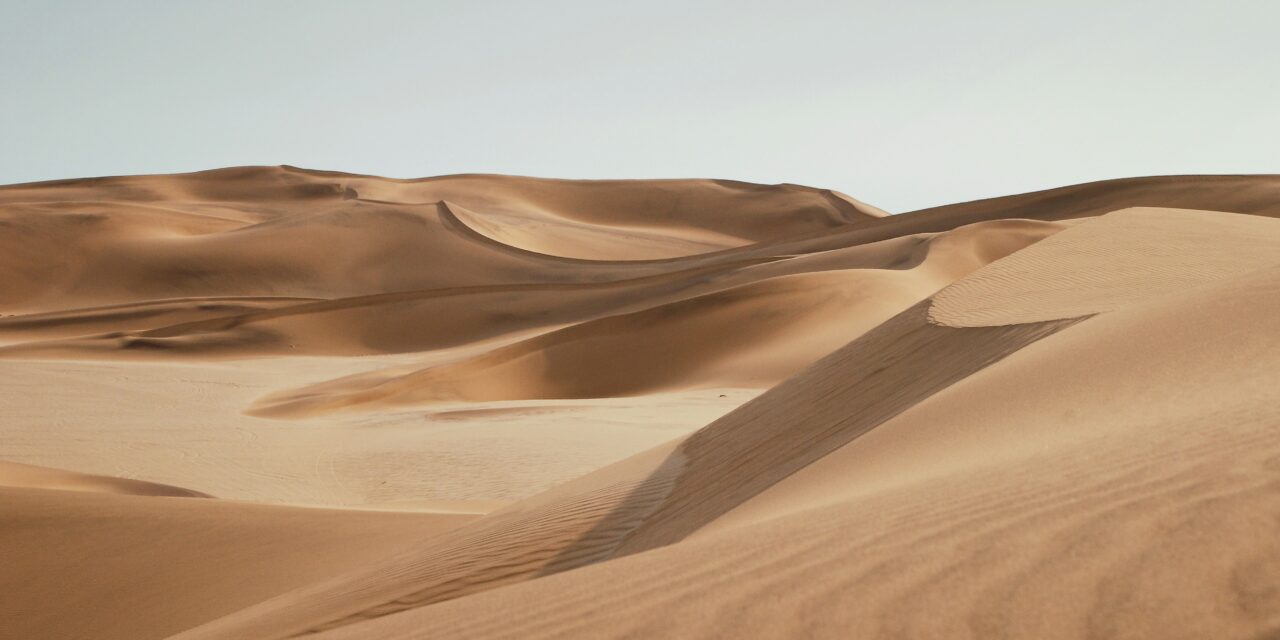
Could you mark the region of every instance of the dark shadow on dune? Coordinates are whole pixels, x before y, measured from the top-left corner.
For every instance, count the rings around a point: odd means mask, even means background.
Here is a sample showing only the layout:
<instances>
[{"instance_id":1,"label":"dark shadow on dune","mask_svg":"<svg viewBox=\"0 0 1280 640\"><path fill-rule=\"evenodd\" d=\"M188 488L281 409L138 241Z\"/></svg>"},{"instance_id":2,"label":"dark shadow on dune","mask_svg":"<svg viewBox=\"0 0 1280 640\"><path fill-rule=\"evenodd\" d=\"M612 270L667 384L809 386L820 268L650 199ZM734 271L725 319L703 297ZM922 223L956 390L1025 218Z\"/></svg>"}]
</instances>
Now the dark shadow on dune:
<instances>
[{"instance_id":1,"label":"dark shadow on dune","mask_svg":"<svg viewBox=\"0 0 1280 640\"><path fill-rule=\"evenodd\" d=\"M929 324L927 315L930 299L916 305L752 401L690 436L674 454L683 458L682 468L674 479L665 473L645 481L589 532L550 560L539 574L546 575L585 564L675 543L751 498L936 393L1040 339L1078 323L1082 318L1009 326L958 329Z\"/></svg>"}]
</instances>

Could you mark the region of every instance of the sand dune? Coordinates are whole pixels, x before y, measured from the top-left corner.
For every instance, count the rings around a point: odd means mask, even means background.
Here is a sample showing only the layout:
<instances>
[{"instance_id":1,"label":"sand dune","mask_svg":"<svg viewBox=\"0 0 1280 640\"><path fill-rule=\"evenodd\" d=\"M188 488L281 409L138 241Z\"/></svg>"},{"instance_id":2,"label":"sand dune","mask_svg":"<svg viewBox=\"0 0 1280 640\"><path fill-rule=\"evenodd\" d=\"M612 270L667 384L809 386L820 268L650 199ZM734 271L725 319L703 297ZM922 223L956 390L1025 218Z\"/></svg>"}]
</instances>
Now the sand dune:
<instances>
[{"instance_id":1,"label":"sand dune","mask_svg":"<svg viewBox=\"0 0 1280 640\"><path fill-rule=\"evenodd\" d=\"M280 167L245 167L179 175L104 178L0 187L0 436L6 600L4 637L254 638L583 637L1264 637L1280 628L1276 408L1280 282L1280 177L1137 177L891 215L832 190L708 180L576 181L473 175L404 180Z\"/></svg>"},{"instance_id":2,"label":"sand dune","mask_svg":"<svg viewBox=\"0 0 1280 640\"><path fill-rule=\"evenodd\" d=\"M414 544L476 518L467 514L389 513L290 508L201 499L148 497L0 487L0 506L5 518L0 531L0 587L6 595L0 607L5 623L0 635L9 638L117 638L162 637L296 587L362 566L408 544Z\"/></svg>"},{"instance_id":3,"label":"sand dune","mask_svg":"<svg viewBox=\"0 0 1280 640\"><path fill-rule=\"evenodd\" d=\"M1070 320L1031 326L965 331L934 326L926 320L926 302L913 307L805 371L689 437L673 451L654 450L504 510L418 552L391 559L386 565L268 602L199 631L188 637L283 637L303 631L341 626L458 597L497 585L524 580L676 542L763 489L828 454L919 400L1027 343L1071 324ZM951 351L952 357L939 356L939 351Z\"/></svg>"},{"instance_id":4,"label":"sand dune","mask_svg":"<svg viewBox=\"0 0 1280 640\"><path fill-rule=\"evenodd\" d=\"M423 637L440 631L555 636L590 624L594 635L665 633L742 633L776 626L781 613L803 606L811 629L857 629L871 634L981 632L1012 623L1031 635L1077 636L1095 629L1165 636L1227 629L1250 634L1275 623L1264 594L1239 594L1239 562L1274 562L1280 548L1255 532L1275 511L1273 404L1275 377L1270 358L1257 359L1243 377L1257 383L1185 392L1175 381L1250 354L1278 355L1265 329L1251 342L1200 342L1189 337L1223 323L1219 309L1240 311L1226 318L1266 328L1272 323L1280 272L1269 268L1241 282L1221 283L1221 273L1201 272L1210 293L1145 304L1092 319L953 330L928 324L926 307L915 308L691 437L667 458L679 470L653 473L645 482L663 489L636 489L603 520L621 541L606 558L676 543L718 517L739 522L713 527L677 559L650 554L552 578L414 611L441 598L438 590L407 595L336 622L335 637ZM1027 413L1043 420L1109 392L1136 371L1170 372L1172 380L1141 382L1129 397L1144 400L1138 411L1103 410L1108 419L1072 420L1075 430L1013 418L983 399L1039 383L1022 401L1047 400L1057 406ZM1200 614L1193 623L1094 603L1095 590L1121 576L1166 598L1157 610L1188 608ZM1052 563L1064 563L1066 585L1050 582L1014 610L996 594L1023 584ZM1207 538L1243 536L1258 542L1239 549L1223 543L1213 563L1181 560ZM471 607L499 607L511 590L528 619L491 625ZM789 603L733 622L718 616L708 629L703 606L746 611L777 599ZM1058 548L1084 545L1101 550L1097 566L1074 570ZM1016 526L1009 559L989 569L994 536ZM1169 594L1161 578L1206 574L1213 577L1197 588ZM936 408L937 416L895 430L896 424L949 399L962 405ZM963 408L989 413L968 428L948 424ZM861 571L897 573L892 587L860 576ZM1154 532L1174 526L1175 535L1153 549L1146 544ZM212 628L230 637L245 630L270 636L274 627ZM1252 620L1220 609L1244 597ZM579 558L590 534L554 556ZM1245 578L1250 591L1276 577L1265 572ZM1004 383L966 393L965 389L1003 373ZM938 564L969 579L938 582ZM1088 353L1107 353L1102 382ZM920 464L921 440L936 453L936 464ZM1159 328L1144 341L1133 341L1134 327ZM864 377L835 373L883 363ZM645 516L616 521L642 500ZM931 349L918 346L911 334L935 335ZM941 619L932 602L942 603L958 617ZM669 626L663 611L690 611ZM849 562L852 573L828 571L833 562ZM877 621L886 606L898 611L886 625ZM594 595L565 606L565 593ZM1152 402L1166 409L1156 421L1147 407ZM781 569L789 558L803 561L799 568ZM1143 597L1114 585L1118 597ZM940 426L951 440L932 443ZM968 508L938 509L950 499ZM974 583L987 595L972 602ZM734 513L738 509L757 512L754 520ZM650 581L621 577L639 571ZM299 605L277 605L294 616ZM747 541L763 536L771 547ZM1061 398L1064 384L1076 397ZM884 466L898 459L898 473ZM258 609L256 616L284 616ZM400 571L413 565L399 557Z\"/></svg>"},{"instance_id":5,"label":"sand dune","mask_svg":"<svg viewBox=\"0 0 1280 640\"><path fill-rule=\"evenodd\" d=\"M575 251L545 251L570 247L606 252L610 261L682 256L871 220L884 213L825 191L786 185L770 186L710 181L577 182L490 176L463 176L407 181L286 168L250 167L172 176L105 178L12 186L0 189L0 221L15 232L4 237L5 278L0 298L6 308L28 311L61 309L142 299L230 295L253 296L333 297L454 286L541 282L588 282L658 272L659 268L587 263L555 257ZM487 228L519 229L509 218L523 215L534 231L513 232L517 238L539 237L541 245L493 239L465 221ZM581 240L560 227L583 228ZM715 239L690 243L690 235Z\"/></svg>"},{"instance_id":6,"label":"sand dune","mask_svg":"<svg viewBox=\"0 0 1280 640\"><path fill-rule=\"evenodd\" d=\"M718 290L645 309L582 322L469 358L388 379L378 374L336 381L263 399L254 412L263 415L298 415L354 406L443 402L615 397L682 388L769 387L965 273L1063 228L1058 224L1000 220L939 234L928 234L751 266L748 273L721 276ZM623 370L612 365L621 360L630 364ZM750 277L749 284L727 286Z\"/></svg>"},{"instance_id":7,"label":"sand dune","mask_svg":"<svg viewBox=\"0 0 1280 640\"><path fill-rule=\"evenodd\" d=\"M57 469L0 461L0 486L6 487L36 489L49 489L119 494L124 495L186 497L212 497L199 492L163 484L121 478L79 473Z\"/></svg>"},{"instance_id":8,"label":"sand dune","mask_svg":"<svg viewBox=\"0 0 1280 640\"><path fill-rule=\"evenodd\" d=\"M939 294L929 314L932 321L950 326L989 326L995 324L1015 324L1100 313L1203 284L1237 276L1280 262L1280 220L1242 215L1208 215L1199 211L1135 208L1113 212L1053 236L1044 243L1003 259L977 276L959 281Z\"/></svg>"},{"instance_id":9,"label":"sand dune","mask_svg":"<svg viewBox=\"0 0 1280 640\"><path fill-rule=\"evenodd\" d=\"M945 389L764 492L685 543L334 630L323 637L417 638L437 634L477 637L816 635L992 637L1266 637L1280 625L1275 588L1280 549L1273 534L1280 503L1277 474L1275 341L1280 272L1272 266L1246 276L1094 317L1051 335ZM478 614L486 609L515 612L501 621ZM1098 402L1116 394L1127 403Z\"/></svg>"}]
</instances>

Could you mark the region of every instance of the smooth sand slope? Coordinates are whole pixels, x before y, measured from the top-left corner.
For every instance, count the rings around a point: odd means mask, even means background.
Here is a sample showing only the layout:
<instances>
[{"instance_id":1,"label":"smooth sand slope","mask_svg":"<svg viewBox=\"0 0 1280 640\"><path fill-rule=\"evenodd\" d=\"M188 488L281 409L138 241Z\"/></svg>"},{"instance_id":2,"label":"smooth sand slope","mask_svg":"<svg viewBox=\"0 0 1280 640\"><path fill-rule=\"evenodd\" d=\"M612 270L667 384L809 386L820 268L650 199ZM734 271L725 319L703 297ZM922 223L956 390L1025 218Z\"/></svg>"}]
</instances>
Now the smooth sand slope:
<instances>
[{"instance_id":1,"label":"smooth sand slope","mask_svg":"<svg viewBox=\"0 0 1280 640\"><path fill-rule=\"evenodd\" d=\"M657 546L660 550L334 629L331 637L530 636L748 635L993 636L1253 637L1279 628L1280 546L1273 535L1280 510L1280 436L1276 432L1275 320L1280 291L1280 264L1233 278L1208 269L1181 274L1201 287L1156 297L1131 273L1118 275L1139 302L1098 316L983 328L930 328L924 308L913 309L685 441L674 486L629 531L613 556ZM865 434L791 474L777 444L746 444L768 424L793 447L815 457L851 427ZM870 359L879 332L910 327L940 336L925 361L916 342L894 334L883 359ZM872 405L912 404L884 422L857 390L878 377L893 390ZM974 276L1040 277L1009 259ZM973 363L998 343L1014 352L986 366ZM1081 303L1065 293L1045 313L1074 313ZM852 363L888 365L871 376L847 376ZM1042 247L1045 267L1076 256ZM825 406L813 406L815 380L826 380ZM1077 227L1107 237L1113 222ZM479 614L494 609L518 612L500 621ZM968 376L934 382L938 369ZM1165 265L1150 270L1158 289ZM721 446L700 445L721 431ZM893 374L922 376L904 384ZM679 491L683 479L698 490Z\"/></svg>"},{"instance_id":2,"label":"smooth sand slope","mask_svg":"<svg viewBox=\"0 0 1280 640\"><path fill-rule=\"evenodd\" d=\"M162 484L119 478L79 473L57 469L0 461L0 487L108 493L123 495L185 497L212 497L207 494Z\"/></svg>"},{"instance_id":3,"label":"smooth sand slope","mask_svg":"<svg viewBox=\"0 0 1280 640\"><path fill-rule=\"evenodd\" d=\"M0 188L9 227L46 235L49 244L18 262L0 281L31 296L5 296L0 335L0 394L11 411L5 434L8 460L175 485L230 499L340 506L387 505L446 500L506 501L529 495L700 426L958 277L1060 229L1056 223L1003 220L864 243L855 237L833 244L824 235L663 260L599 262L540 255L498 243L449 221L441 202L411 205L387 220L384 205L346 196L350 181L384 199L437 181L410 182L256 167L186 175L72 181ZM842 220L841 233L883 220L812 189L688 181L630 184L600 201L559 198L556 211L582 218L627 212L663 196L709 208L678 212L684 222L748 235L758 228L799 237ZM497 187L529 183L530 197L577 183L470 177L474 198L455 190L446 194L477 212ZM476 371L470 397L418 382L441 377L440 367ZM156 228L193 224L208 219L198 231L159 233ZM613 192L613 183L586 183L591 193ZM53 260L43 268L61 277L23 279ZM555 375L523 377L557 362ZM306 428L277 419L308 417Z\"/></svg>"},{"instance_id":4,"label":"smooth sand slope","mask_svg":"<svg viewBox=\"0 0 1280 640\"><path fill-rule=\"evenodd\" d=\"M758 511L751 527L792 515L785 504L762 516L751 502L770 492L797 491L793 484L816 482L805 473L821 465L825 456L848 456L842 449L864 443L857 437L886 428L906 410L918 410L976 376L1000 371L1025 345L1030 350L1074 333L1069 330L1103 308L1077 314L1079 302L1066 291L1044 310L1062 319L982 327L952 328L929 322L931 300L911 308L747 405L692 435L673 451L658 450L555 490L460 529L426 548L391 559L387 564L273 600L212 624L185 637L280 637L326 629L369 637L381 637L394 630L422 636L440 632L441 615L430 605L467 598L498 585L510 584L679 542L719 519L743 518L738 509ZM1120 428L1100 421L1066 436L1045 428L1012 432L970 448L972 455L888 476L890 487L867 488L841 480L838 470L820 481L835 484L819 494L834 502L880 499L903 489L891 485L923 482L952 469L948 482L999 477L1004 482L1047 482L1043 496L1031 496L1031 505L1016 501L1013 513L986 514L984 520L1001 516L1020 519L1041 499L1071 516L1144 498L1153 480L1130 468L1167 450L1171 457L1196 448L1208 437L1210 451L1222 455L1239 449L1216 447L1219 436L1214 429L1161 432L1163 439L1152 444L1145 412L1137 412L1137 423L1118 421L1151 449L1134 459L1130 447L1121 447L1098 468L1088 466L1100 479L1081 486L1076 445L1102 437L1120 439ZM1265 501L1268 458L1222 479L1217 456L1188 463L1206 485L1240 492L1228 512L1246 514L1256 508L1277 506ZM641 594L620 595L631 615L613 617L592 633L613 628L619 636L638 631L627 625L663 618L658 612L671 603L661 588L639 582L644 594L664 593L655 609L644 608ZM1139 315L1153 289L1157 299L1167 265L1155 259L1146 279L1127 272L1106 285L1130 287ZM1094 617L1093 603L1084 597L1064 614L1021 611L1023 617L1046 634L1060 625ZM960 620L930 621L925 608L896 622L905 625L941 624L978 633L992 613L960 608ZM745 595L736 590L687 600L699 607L718 600L740 598L734 608L748 607L771 580L765 575L742 583ZM1111 213L1129 226L1135 252L1141 249L1144 232L1156 232L1160 225L1148 210ZM1199 512L1197 500L1149 513L1141 509L1131 518L1151 529L1165 520ZM541 610L529 621L533 629L551 618L571 625L588 613L582 608L566 609L557 594L550 596L557 614ZM1036 278L1039 274L1011 258L979 271L973 277ZM1268 270L1248 283L1243 288L1263 303L1248 315L1266 315L1274 309L1266 288L1277 283ZM732 565L715 563L707 570L699 568L724 553L707 552L703 561L656 569L653 580L670 580L656 574L673 571L715 576ZM1225 439L1247 447L1267 440L1266 421L1243 424ZM1150 611L1138 613L1136 622L1123 616L1104 622L1121 629L1134 624L1168 632L1180 630ZM1056 263L1076 258L1072 243L1060 243L1061 248L1037 246L1027 250L1045 254L1041 267L1052 271ZM1212 287L1227 277L1220 269L1184 267L1183 281ZM1116 222L1106 217L1071 229L1077 235L1114 239ZM1126 574L1130 569L1108 566L1081 577L1080 589L1091 595L1099 581ZM861 563L887 556L859 557L861 552L842 543L835 555L822 552L814 570L820 572L843 554ZM1207 590L1179 596L1191 600L1232 600L1234 586L1217 583ZM831 630L845 630L858 619L830 600L824 613L839 612L842 617L828 621ZM937 517L934 491L915 498L915 517ZM1248 410L1255 402L1268 403L1271 393L1251 393L1260 387L1251 387L1233 397ZM1231 238L1229 231L1215 233L1214 213L1198 213L1206 224L1201 240ZM1255 232L1280 240L1280 222L1259 219ZM984 561L969 559L965 550L948 552L947 561L979 569ZM1234 620L1234 612L1216 613L1248 630L1272 621L1265 616L1254 620ZM1057 532L1060 521L1055 517L1029 535L1033 540ZM996 482L973 496L1026 488ZM1057 444L1066 467L1045 464ZM531 626L503 624L515 637L528 634ZM1158 591L1170 607L1182 606L1178 595ZM1248 354L1271 340L1263 331L1260 344L1239 344ZM975 515L968 510L952 510L949 517L966 521ZM1174 324L1188 320L1178 303L1171 314ZM462 624L485 624L473 612L460 618ZM858 581L871 601L878 584ZM1111 375L1129 376L1120 360L1111 367ZM1199 629L1216 629L1224 620L1201 621ZM807 623L821 629L821 612L814 611ZM760 554L761 561L777 567L776 554ZM737 525L706 535L731 537ZM1242 271L1257 257L1241 252ZM1205 262L1193 252L1182 256L1193 265ZM1105 315L1091 320L1106 328L1113 317ZM954 525L945 518L927 525L946 528ZM1088 341L1069 349L1076 353L1087 352ZM1150 554L1145 540L1130 548ZM1032 543L1030 552L1037 563L1042 550ZM1071 636L1081 631L1064 625L1059 631ZM954 467L967 463L966 475L954 474ZM819 595L857 597L838 590ZM838 582L851 577L840 570L832 578ZM818 508L801 502L799 514ZM1205 408L1194 404L1186 412L1193 415ZM1136 352L1121 354L1140 365ZM1184 550L1164 549L1176 559ZM593 608L599 605L587 599L580 607ZM994 446L1001 455L981 454ZM1014 565L1015 573L1036 568ZM566 631L553 625L548 636ZM1230 406L1232 399L1209 396ZM947 601L948 591L931 597ZM1056 505L1054 491L1065 492ZM857 512L864 518L880 510ZM876 608L862 613L874 619ZM1073 528L1066 535L1085 535ZM809 578L821 585L821 575ZM872 633L877 625L862 625ZM965 288L966 279L953 287ZM840 469L858 469L856 463ZM1107 273L1104 263L1096 271Z\"/></svg>"},{"instance_id":5,"label":"smooth sand slope","mask_svg":"<svg viewBox=\"0 0 1280 640\"><path fill-rule=\"evenodd\" d=\"M1280 631L1280 549L1272 541L1279 516L1275 324L1280 270L1280 178L1178 177L1117 180L891 216L832 190L714 181L571 181L472 175L406 181L284 167L250 167L180 175L86 179L0 188L0 440L0 485L9 600L0 637L238 638L335 637L1252 637Z\"/></svg>"},{"instance_id":6,"label":"smooth sand slope","mask_svg":"<svg viewBox=\"0 0 1280 640\"><path fill-rule=\"evenodd\" d=\"M200 499L13 488L0 486L0 512L4 513L0 534L0 588L6 596L0 602L4 638L118 638L161 637L228 613L274 595L360 567L408 544L415 544L478 517L472 514L389 513L292 508Z\"/></svg>"}]
</instances>

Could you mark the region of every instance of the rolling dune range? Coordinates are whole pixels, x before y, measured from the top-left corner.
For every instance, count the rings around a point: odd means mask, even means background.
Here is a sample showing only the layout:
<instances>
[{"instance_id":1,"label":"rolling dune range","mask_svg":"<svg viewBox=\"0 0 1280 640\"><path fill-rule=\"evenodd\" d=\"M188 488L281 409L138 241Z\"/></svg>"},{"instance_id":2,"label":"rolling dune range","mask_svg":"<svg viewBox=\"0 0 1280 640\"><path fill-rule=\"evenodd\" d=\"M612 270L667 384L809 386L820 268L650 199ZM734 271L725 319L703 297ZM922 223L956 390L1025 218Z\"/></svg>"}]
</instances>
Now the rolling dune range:
<instances>
[{"instance_id":1,"label":"rolling dune range","mask_svg":"<svg viewBox=\"0 0 1280 640\"><path fill-rule=\"evenodd\" d=\"M1270 637L1280 630L1280 275L1280 176L1185 176L1115 180L892 215L833 190L712 180L578 181L478 175L402 180L284 167L246 167L177 175L83 179L0 187L0 513L0 565L6 566L2 638L833 637Z\"/></svg>"}]
</instances>

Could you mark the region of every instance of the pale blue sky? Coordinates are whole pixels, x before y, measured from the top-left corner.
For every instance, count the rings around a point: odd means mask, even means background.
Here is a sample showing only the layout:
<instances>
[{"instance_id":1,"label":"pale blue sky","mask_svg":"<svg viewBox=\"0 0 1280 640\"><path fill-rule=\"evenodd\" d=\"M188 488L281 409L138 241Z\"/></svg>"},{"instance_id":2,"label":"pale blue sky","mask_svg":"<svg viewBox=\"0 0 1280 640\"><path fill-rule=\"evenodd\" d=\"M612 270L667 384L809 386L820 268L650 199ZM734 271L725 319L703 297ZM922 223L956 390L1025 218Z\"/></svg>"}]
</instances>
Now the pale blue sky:
<instances>
[{"instance_id":1,"label":"pale blue sky","mask_svg":"<svg viewBox=\"0 0 1280 640\"><path fill-rule=\"evenodd\" d=\"M106 1L0 1L0 183L83 176L184 171L244 164L285 164L405 177L476 171L580 178L711 177L828 186L893 211L1111 177L1177 173L1280 173L1280 2L1076 1L718 2L545 0L540 2Z\"/></svg>"}]
</instances>

